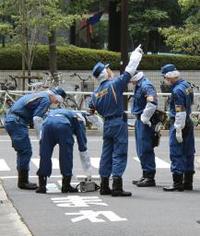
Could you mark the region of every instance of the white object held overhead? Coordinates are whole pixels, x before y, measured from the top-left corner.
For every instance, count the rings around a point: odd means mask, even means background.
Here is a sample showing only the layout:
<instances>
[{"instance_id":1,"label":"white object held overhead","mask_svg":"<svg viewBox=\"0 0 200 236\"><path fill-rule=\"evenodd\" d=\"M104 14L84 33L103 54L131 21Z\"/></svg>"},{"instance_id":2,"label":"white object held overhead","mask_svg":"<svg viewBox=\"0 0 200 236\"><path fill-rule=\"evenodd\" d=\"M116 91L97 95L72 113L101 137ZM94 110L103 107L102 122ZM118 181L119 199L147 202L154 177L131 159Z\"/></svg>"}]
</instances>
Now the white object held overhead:
<instances>
[{"instance_id":1,"label":"white object held overhead","mask_svg":"<svg viewBox=\"0 0 200 236\"><path fill-rule=\"evenodd\" d=\"M141 48L141 43L131 54L128 65L126 66L125 71L129 73L132 77L134 75L137 68L142 58L142 56L143 52Z\"/></svg>"}]
</instances>

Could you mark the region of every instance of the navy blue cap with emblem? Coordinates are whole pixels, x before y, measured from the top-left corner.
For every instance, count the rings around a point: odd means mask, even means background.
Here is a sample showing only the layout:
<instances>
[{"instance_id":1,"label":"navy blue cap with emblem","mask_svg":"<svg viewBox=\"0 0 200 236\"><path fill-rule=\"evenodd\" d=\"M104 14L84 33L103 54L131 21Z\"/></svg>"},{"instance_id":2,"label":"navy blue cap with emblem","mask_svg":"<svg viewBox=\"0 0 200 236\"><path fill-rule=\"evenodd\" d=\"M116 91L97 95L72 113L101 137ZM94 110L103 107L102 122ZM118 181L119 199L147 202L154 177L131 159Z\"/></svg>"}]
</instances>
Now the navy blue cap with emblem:
<instances>
[{"instance_id":1,"label":"navy blue cap with emblem","mask_svg":"<svg viewBox=\"0 0 200 236\"><path fill-rule=\"evenodd\" d=\"M167 74L169 72L176 71L177 70L174 64L167 64L162 67L161 68L161 72L163 76Z\"/></svg>"},{"instance_id":2,"label":"navy blue cap with emblem","mask_svg":"<svg viewBox=\"0 0 200 236\"><path fill-rule=\"evenodd\" d=\"M104 69L109 67L109 64L106 64L106 65L101 62L98 62L94 67L92 73L95 78L99 78L98 77Z\"/></svg>"}]
</instances>

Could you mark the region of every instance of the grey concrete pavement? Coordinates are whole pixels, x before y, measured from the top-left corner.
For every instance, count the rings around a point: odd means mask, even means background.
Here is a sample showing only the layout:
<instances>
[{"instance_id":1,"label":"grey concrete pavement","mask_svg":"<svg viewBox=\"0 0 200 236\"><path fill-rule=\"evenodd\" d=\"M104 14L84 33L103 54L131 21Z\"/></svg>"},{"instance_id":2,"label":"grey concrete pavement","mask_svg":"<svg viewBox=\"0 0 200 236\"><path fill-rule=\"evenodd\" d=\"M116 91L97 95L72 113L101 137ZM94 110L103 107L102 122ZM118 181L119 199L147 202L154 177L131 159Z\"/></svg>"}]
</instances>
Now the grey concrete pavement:
<instances>
[{"instance_id":1,"label":"grey concrete pavement","mask_svg":"<svg viewBox=\"0 0 200 236\"><path fill-rule=\"evenodd\" d=\"M29 236L33 235L31 233L24 223L23 220L16 210L12 204L12 203L8 198L5 191L1 180L0 181L0 235L9 236Z\"/></svg>"}]
</instances>

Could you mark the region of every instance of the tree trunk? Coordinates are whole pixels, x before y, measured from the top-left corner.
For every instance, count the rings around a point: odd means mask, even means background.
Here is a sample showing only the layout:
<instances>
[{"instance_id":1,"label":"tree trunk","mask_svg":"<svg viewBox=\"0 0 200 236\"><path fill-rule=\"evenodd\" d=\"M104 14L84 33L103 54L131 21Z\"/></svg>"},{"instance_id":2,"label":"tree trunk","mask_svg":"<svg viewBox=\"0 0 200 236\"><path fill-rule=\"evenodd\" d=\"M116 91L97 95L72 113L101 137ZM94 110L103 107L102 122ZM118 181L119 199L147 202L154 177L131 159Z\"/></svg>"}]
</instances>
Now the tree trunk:
<instances>
[{"instance_id":1,"label":"tree trunk","mask_svg":"<svg viewBox=\"0 0 200 236\"><path fill-rule=\"evenodd\" d=\"M75 22L70 28L70 44L76 45L76 27Z\"/></svg>"},{"instance_id":2,"label":"tree trunk","mask_svg":"<svg viewBox=\"0 0 200 236\"><path fill-rule=\"evenodd\" d=\"M108 49L110 50L119 52L120 50L120 41L121 23L121 16L120 11L118 8L118 4L121 2L118 0L114 0L116 1L109 1L109 10L108 8L109 14L109 24L108 41Z\"/></svg>"},{"instance_id":3,"label":"tree trunk","mask_svg":"<svg viewBox=\"0 0 200 236\"><path fill-rule=\"evenodd\" d=\"M56 42L56 31L54 30L53 29L50 33L50 35L48 39L49 39L49 71L51 72L52 76L57 72L57 57Z\"/></svg>"}]
</instances>

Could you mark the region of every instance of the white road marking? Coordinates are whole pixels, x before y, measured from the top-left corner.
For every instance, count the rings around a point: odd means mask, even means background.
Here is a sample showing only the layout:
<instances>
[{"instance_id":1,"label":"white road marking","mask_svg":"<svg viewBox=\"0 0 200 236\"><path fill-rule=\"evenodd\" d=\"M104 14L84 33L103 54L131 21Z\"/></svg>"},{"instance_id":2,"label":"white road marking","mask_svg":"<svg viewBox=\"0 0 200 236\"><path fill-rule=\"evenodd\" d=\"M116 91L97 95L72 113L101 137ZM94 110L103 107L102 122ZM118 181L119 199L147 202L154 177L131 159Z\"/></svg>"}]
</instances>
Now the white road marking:
<instances>
[{"instance_id":1,"label":"white road marking","mask_svg":"<svg viewBox=\"0 0 200 236\"><path fill-rule=\"evenodd\" d=\"M52 158L52 169L59 169L59 160L56 158ZM39 168L39 164L40 160L39 158L32 158L31 160L36 167Z\"/></svg>"},{"instance_id":2,"label":"white road marking","mask_svg":"<svg viewBox=\"0 0 200 236\"><path fill-rule=\"evenodd\" d=\"M157 157L155 157L156 164L156 168L161 169L161 168L165 169L169 169L170 168L170 164L168 162L164 161L161 159ZM141 161L137 158L139 157L134 157L134 160L138 161L139 162Z\"/></svg>"},{"instance_id":3,"label":"white road marking","mask_svg":"<svg viewBox=\"0 0 200 236\"><path fill-rule=\"evenodd\" d=\"M4 159L0 159L0 171L10 171L11 170Z\"/></svg>"},{"instance_id":4,"label":"white road marking","mask_svg":"<svg viewBox=\"0 0 200 236\"><path fill-rule=\"evenodd\" d=\"M106 217L109 221L114 222L123 221L127 221L127 219L126 218L122 218L118 216L118 215L111 211L102 211L84 210L80 210L79 212L75 213L76 212L69 213L65 213L65 215L70 216L77 216L73 218L70 220L74 223L76 223L84 220L88 220L93 223L99 223L107 221L105 219ZM100 218L100 216L103 216L103 218Z\"/></svg>"}]
</instances>

